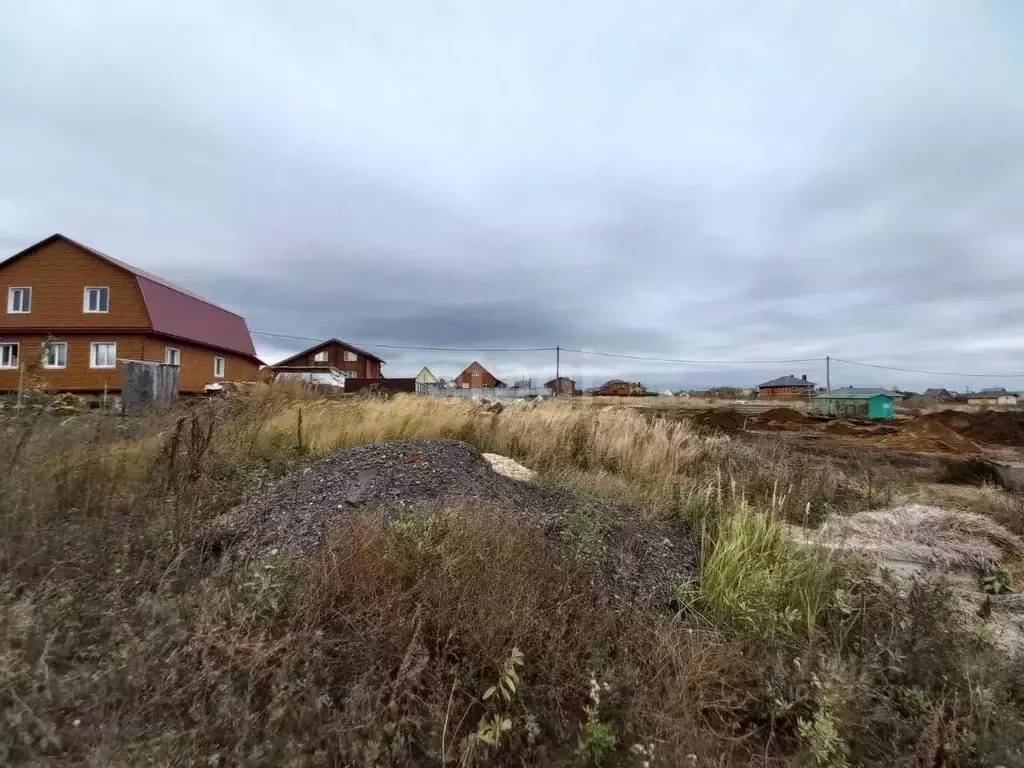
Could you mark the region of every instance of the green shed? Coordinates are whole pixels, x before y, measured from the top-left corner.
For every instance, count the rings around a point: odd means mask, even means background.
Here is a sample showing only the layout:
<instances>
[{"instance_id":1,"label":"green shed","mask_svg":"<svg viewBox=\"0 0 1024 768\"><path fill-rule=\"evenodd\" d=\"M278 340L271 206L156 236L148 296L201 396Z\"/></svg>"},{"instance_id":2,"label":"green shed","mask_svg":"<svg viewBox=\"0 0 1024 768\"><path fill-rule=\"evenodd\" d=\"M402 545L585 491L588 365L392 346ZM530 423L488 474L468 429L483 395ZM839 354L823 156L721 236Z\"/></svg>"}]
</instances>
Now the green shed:
<instances>
[{"instance_id":1,"label":"green shed","mask_svg":"<svg viewBox=\"0 0 1024 768\"><path fill-rule=\"evenodd\" d=\"M813 409L817 412L827 415L852 418L863 418L883 420L891 420L894 414L893 398L884 394L834 392L817 395L813 401Z\"/></svg>"}]
</instances>

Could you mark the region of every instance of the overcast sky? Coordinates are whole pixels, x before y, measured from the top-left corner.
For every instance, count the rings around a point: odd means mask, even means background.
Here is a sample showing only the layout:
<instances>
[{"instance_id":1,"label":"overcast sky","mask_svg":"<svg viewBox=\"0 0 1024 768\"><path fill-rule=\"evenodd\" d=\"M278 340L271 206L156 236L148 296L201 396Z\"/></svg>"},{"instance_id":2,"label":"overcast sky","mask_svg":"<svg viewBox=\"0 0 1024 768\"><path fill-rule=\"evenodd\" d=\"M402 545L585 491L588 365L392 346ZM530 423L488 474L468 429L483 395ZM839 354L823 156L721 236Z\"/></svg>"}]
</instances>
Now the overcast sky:
<instances>
[{"instance_id":1,"label":"overcast sky","mask_svg":"<svg viewBox=\"0 0 1024 768\"><path fill-rule=\"evenodd\" d=\"M582 348L642 356L731 361L837 357L929 371L1024 373L1024 2L967 0L665 2L660 0L278 2L269 0L84 2L5 2L0 13L0 252L6 255L56 231L183 284L245 315L252 331L410 346ZM822 363L706 366L619 360L566 353L562 369L586 382L624 374L660 387L756 382L790 372L823 378ZM477 357L503 379L554 374L554 353L446 353L380 350L390 376L411 375L423 364L450 376ZM1024 388L1024 379L939 378L836 365L832 384ZM310 344L256 335L257 349L270 362Z\"/></svg>"}]
</instances>

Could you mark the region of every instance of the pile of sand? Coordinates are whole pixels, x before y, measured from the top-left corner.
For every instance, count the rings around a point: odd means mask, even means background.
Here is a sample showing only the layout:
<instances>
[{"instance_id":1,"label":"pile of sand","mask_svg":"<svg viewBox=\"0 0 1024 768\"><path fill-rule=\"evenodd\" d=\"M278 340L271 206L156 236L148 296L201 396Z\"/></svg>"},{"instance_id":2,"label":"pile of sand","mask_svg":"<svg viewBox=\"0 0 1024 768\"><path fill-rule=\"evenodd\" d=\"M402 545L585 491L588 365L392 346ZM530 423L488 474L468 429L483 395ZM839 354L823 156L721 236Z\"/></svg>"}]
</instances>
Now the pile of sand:
<instances>
[{"instance_id":1,"label":"pile of sand","mask_svg":"<svg viewBox=\"0 0 1024 768\"><path fill-rule=\"evenodd\" d=\"M520 464L511 458L492 453L483 453L482 456L490 465L495 472L511 479L528 482L533 480L536 476L536 472Z\"/></svg>"},{"instance_id":2,"label":"pile of sand","mask_svg":"<svg viewBox=\"0 0 1024 768\"><path fill-rule=\"evenodd\" d=\"M922 417L907 424L902 431L882 438L881 443L896 450L916 451L936 453L951 453L963 455L979 454L983 450L977 443L939 422Z\"/></svg>"}]
</instances>

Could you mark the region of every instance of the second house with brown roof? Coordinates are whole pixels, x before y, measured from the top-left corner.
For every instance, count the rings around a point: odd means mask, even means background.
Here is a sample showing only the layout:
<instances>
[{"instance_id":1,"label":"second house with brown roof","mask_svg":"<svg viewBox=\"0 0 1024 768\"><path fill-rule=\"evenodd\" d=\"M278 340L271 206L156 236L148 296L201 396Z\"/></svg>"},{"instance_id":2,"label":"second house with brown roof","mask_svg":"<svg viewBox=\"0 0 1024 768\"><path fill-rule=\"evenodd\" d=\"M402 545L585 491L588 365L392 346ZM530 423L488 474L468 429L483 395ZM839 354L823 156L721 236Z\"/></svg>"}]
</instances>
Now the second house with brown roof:
<instances>
[{"instance_id":1,"label":"second house with brown roof","mask_svg":"<svg viewBox=\"0 0 1024 768\"><path fill-rule=\"evenodd\" d=\"M346 378L357 378L372 379L381 378L381 367L385 361L373 354L336 338L332 338L307 349L272 366L274 372L296 372L330 370L336 371Z\"/></svg>"},{"instance_id":2,"label":"second house with brown roof","mask_svg":"<svg viewBox=\"0 0 1024 768\"><path fill-rule=\"evenodd\" d=\"M0 374L0 391L14 391L29 383L62 391L81 392L119 391L121 384L121 360L136 360L180 365L179 391L196 393L226 380L249 380L257 378L260 365L244 318L190 292L57 233L0 262Z\"/></svg>"}]
</instances>

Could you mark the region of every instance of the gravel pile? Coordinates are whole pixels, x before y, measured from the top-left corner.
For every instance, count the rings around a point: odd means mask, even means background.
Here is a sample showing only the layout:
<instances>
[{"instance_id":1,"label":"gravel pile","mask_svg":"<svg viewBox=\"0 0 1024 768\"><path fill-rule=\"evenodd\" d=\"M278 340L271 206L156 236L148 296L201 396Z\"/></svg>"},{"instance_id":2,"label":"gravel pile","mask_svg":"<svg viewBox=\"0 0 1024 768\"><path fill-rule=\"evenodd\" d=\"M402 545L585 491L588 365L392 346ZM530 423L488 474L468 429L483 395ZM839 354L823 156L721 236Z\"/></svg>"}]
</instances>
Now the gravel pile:
<instances>
[{"instance_id":1,"label":"gravel pile","mask_svg":"<svg viewBox=\"0 0 1024 768\"><path fill-rule=\"evenodd\" d=\"M603 535L598 560L599 577L610 596L668 604L671 585L678 577L697 579L697 549L693 540L680 534L671 526L649 520L635 511L563 490L512 479L494 471L483 455L465 442L449 439L422 439L366 444L330 455L273 483L264 493L230 512L218 524L214 537L227 543L233 557L259 557L272 550L308 552L323 543L332 523L350 515L374 515L386 520L403 513L429 513L446 507L479 508L507 519L509 524L527 525L543 533L558 552L567 553L572 521L583 515L599 520Z\"/></svg>"}]
</instances>

